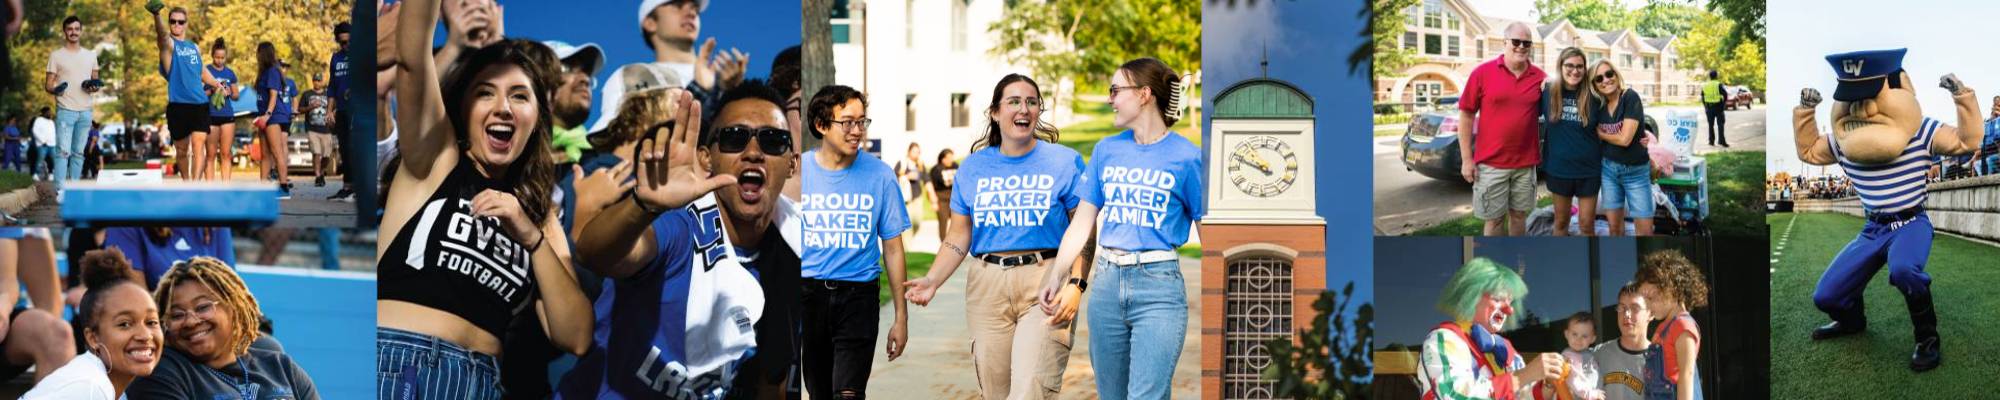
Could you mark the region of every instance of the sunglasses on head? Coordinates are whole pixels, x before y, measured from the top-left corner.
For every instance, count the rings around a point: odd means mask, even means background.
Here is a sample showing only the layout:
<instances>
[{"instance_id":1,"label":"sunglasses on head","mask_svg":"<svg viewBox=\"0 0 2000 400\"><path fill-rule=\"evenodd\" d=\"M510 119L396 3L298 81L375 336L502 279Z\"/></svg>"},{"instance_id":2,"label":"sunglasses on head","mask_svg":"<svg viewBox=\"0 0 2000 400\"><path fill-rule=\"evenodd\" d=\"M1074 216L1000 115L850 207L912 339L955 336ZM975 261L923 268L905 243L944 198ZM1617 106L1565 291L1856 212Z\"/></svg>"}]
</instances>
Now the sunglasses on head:
<instances>
[{"instance_id":1,"label":"sunglasses on head","mask_svg":"<svg viewBox=\"0 0 2000 400\"><path fill-rule=\"evenodd\" d=\"M1534 43L1530 40L1516 39L1509 39L1508 42L1514 47L1531 47Z\"/></svg>"},{"instance_id":2,"label":"sunglasses on head","mask_svg":"<svg viewBox=\"0 0 2000 400\"><path fill-rule=\"evenodd\" d=\"M791 133L785 129L775 128L754 128L742 126L732 126L722 128L716 131L716 136L713 140L719 151L729 154L744 152L753 138L755 138L761 152L768 155L784 154L790 151L791 145Z\"/></svg>"}]
</instances>

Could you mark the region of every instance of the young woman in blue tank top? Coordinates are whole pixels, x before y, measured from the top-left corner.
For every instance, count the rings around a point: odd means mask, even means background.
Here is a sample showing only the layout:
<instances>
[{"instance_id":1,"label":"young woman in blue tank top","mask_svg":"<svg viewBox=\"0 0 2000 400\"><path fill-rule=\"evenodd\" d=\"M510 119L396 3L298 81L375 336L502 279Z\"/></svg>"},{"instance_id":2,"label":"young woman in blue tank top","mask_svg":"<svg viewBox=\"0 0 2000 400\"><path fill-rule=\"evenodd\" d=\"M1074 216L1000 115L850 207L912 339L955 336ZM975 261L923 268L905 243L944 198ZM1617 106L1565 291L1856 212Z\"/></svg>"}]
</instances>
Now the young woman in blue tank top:
<instances>
[{"instance_id":1,"label":"young woman in blue tank top","mask_svg":"<svg viewBox=\"0 0 2000 400\"><path fill-rule=\"evenodd\" d=\"M224 101L210 103L209 124L211 133L207 145L214 161L201 166L204 170L197 174L205 179L228 180L231 170L231 160L233 156L234 128L234 116L236 111L230 103L240 98L237 74L227 65L229 51L223 38L216 38L210 44L210 58L211 64L207 66L208 73L217 81L219 88L215 90L224 97Z\"/></svg>"}]
</instances>

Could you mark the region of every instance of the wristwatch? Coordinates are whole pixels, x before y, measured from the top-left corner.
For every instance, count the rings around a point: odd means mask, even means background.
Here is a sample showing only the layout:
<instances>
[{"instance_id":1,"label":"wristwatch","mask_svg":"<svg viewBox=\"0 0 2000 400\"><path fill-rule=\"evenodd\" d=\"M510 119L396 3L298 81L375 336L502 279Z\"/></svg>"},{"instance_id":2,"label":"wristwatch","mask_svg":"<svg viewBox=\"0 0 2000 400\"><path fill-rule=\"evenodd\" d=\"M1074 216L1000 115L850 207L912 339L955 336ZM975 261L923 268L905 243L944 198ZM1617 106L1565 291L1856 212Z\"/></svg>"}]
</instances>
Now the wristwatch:
<instances>
[{"instance_id":1,"label":"wristwatch","mask_svg":"<svg viewBox=\"0 0 2000 400\"><path fill-rule=\"evenodd\" d=\"M1080 292L1087 290L1087 281L1081 278L1072 277L1068 280L1068 284L1071 284L1077 286Z\"/></svg>"}]
</instances>

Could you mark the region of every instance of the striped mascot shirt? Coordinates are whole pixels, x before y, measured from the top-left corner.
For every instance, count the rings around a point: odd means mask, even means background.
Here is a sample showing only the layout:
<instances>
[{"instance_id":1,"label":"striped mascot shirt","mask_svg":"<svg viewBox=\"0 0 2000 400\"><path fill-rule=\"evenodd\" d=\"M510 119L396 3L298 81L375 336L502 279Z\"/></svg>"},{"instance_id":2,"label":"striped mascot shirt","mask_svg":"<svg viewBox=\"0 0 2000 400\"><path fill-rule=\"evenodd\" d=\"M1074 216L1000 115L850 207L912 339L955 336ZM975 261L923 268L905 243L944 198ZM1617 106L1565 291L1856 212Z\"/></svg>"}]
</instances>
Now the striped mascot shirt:
<instances>
[{"instance_id":1,"label":"striped mascot shirt","mask_svg":"<svg viewBox=\"0 0 2000 400\"><path fill-rule=\"evenodd\" d=\"M1865 209L1870 213L1895 213L1921 206L1927 198L1926 174L1934 160L1930 147L1934 133L1942 123L1925 116L1917 132L1894 161L1876 165L1865 165L1849 160L1837 141L1829 135L1827 139L1841 167L1851 181Z\"/></svg>"}]
</instances>

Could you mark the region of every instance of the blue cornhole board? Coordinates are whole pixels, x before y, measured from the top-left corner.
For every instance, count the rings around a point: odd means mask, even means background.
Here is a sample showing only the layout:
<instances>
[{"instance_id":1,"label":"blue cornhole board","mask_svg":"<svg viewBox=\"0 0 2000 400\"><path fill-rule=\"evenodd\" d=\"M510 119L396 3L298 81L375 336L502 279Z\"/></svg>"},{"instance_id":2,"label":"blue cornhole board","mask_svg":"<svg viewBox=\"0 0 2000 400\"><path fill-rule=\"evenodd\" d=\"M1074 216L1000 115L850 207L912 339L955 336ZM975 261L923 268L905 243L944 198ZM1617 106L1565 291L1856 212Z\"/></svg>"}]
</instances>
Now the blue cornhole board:
<instances>
[{"instance_id":1,"label":"blue cornhole board","mask_svg":"<svg viewBox=\"0 0 2000 400\"><path fill-rule=\"evenodd\" d=\"M60 205L60 215L67 225L75 227L95 227L119 225L224 226L261 226L276 222L280 213L277 185L270 183L197 183L176 181L159 183L108 183L81 181L65 182Z\"/></svg>"}]
</instances>

